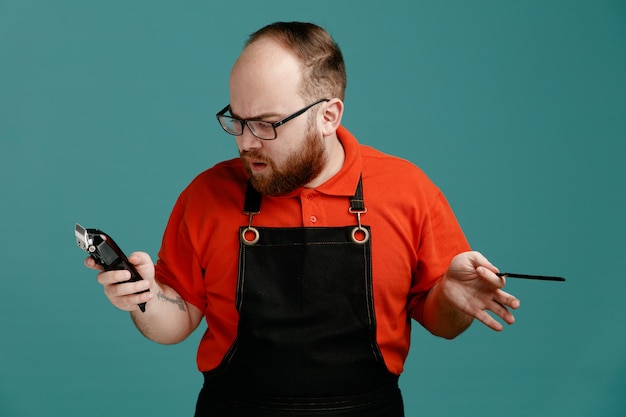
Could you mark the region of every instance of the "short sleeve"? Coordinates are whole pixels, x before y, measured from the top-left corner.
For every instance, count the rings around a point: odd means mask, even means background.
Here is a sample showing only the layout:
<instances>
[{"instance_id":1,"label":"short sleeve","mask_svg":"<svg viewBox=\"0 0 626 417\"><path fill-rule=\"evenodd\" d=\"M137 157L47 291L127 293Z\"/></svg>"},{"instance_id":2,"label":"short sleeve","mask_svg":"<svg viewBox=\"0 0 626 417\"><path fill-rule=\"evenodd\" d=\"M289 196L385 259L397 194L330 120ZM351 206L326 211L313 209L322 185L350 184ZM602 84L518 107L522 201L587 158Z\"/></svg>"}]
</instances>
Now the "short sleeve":
<instances>
[{"instance_id":1,"label":"short sleeve","mask_svg":"<svg viewBox=\"0 0 626 417\"><path fill-rule=\"evenodd\" d=\"M453 257L462 252L470 250L470 246L448 202L440 190L434 198L425 215L421 228L420 241L417 247L418 264L413 278L408 301L408 309L411 316L423 325L423 311L425 298L430 290L441 278L447 269Z\"/></svg>"},{"instance_id":2,"label":"short sleeve","mask_svg":"<svg viewBox=\"0 0 626 417\"><path fill-rule=\"evenodd\" d=\"M176 202L169 219L164 234L158 260L156 266L156 279L160 282L171 287L186 301L192 304L204 312L206 307L206 297L203 282L204 273L198 259L198 255L194 247L186 219L187 213L187 195L184 191Z\"/></svg>"}]
</instances>

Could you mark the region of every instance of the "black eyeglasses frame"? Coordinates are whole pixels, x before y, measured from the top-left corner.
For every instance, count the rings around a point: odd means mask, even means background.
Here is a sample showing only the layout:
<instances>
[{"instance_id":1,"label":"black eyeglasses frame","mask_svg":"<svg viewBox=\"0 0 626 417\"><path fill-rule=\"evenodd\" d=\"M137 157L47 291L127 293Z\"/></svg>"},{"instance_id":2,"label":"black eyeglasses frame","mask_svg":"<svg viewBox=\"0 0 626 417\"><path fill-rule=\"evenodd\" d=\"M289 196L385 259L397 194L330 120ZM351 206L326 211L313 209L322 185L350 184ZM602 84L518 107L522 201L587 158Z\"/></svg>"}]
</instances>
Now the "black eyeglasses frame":
<instances>
[{"instance_id":1,"label":"black eyeglasses frame","mask_svg":"<svg viewBox=\"0 0 626 417\"><path fill-rule=\"evenodd\" d=\"M234 136L238 136L242 135L246 125L252 134L259 139L264 140L273 140L277 138L276 128L301 115L317 104L330 101L331 99L323 98L276 122L268 122L256 119L241 119L231 116L226 116L225 113L230 110L230 104L226 105L221 111L215 115L223 130ZM268 123L273 129L273 138L266 138L258 136L253 129L250 128L249 122L259 122ZM241 133L237 134L227 129L222 122L222 118L228 118L233 121L238 121L241 125Z\"/></svg>"}]
</instances>

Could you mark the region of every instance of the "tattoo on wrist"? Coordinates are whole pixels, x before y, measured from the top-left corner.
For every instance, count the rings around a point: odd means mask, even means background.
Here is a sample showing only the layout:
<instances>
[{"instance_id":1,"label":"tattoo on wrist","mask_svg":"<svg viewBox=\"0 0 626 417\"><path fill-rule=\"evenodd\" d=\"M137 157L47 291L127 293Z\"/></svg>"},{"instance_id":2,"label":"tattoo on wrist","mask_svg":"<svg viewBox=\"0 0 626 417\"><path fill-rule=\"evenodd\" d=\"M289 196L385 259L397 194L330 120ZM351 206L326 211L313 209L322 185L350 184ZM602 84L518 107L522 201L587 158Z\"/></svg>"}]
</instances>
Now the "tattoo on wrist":
<instances>
[{"instance_id":1,"label":"tattoo on wrist","mask_svg":"<svg viewBox=\"0 0 626 417\"><path fill-rule=\"evenodd\" d=\"M185 304L181 297L179 295L175 298L171 298L166 296L163 292L159 291L157 295L157 299L161 300L177 305L181 311L186 311Z\"/></svg>"}]
</instances>

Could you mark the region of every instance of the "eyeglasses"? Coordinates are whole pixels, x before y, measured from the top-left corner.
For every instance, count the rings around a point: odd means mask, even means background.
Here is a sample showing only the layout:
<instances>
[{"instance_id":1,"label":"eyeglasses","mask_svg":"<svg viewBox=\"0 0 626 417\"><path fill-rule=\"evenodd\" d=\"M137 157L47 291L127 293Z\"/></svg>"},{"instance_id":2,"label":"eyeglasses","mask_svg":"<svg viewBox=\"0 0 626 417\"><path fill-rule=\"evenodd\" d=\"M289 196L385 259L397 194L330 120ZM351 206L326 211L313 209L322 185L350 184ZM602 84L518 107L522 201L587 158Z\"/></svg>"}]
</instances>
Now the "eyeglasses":
<instances>
[{"instance_id":1,"label":"eyeglasses","mask_svg":"<svg viewBox=\"0 0 626 417\"><path fill-rule=\"evenodd\" d=\"M216 116L222 128L228 133L235 136L243 135L244 127L247 126L252 134L256 137L263 140L271 140L276 139L277 135L276 128L301 115L314 106L321 103L331 101L325 98L319 100L276 122L270 122L259 120L243 120L224 114L231 109L229 104L216 114Z\"/></svg>"}]
</instances>

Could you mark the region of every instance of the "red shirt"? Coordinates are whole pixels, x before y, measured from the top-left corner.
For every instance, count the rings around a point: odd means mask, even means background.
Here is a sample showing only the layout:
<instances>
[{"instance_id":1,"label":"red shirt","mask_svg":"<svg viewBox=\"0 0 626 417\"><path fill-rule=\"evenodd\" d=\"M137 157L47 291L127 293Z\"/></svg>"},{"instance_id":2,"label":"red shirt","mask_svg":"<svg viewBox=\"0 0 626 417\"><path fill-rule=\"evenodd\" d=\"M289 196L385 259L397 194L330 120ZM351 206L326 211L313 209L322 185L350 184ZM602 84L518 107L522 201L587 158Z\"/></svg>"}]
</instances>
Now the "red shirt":
<instances>
[{"instance_id":1,"label":"red shirt","mask_svg":"<svg viewBox=\"0 0 626 417\"><path fill-rule=\"evenodd\" d=\"M444 196L419 168L405 160L384 154L370 147L362 145L344 128L340 127L337 132L346 154L344 165L340 172L315 189L300 188L286 195L276 197L264 196L260 214L254 216L253 225L260 227L327 227L355 225L355 215L348 212L350 196L354 194L359 177L362 173L364 199L367 212L361 216L362 223L371 227L374 298L378 343L389 371L400 375L410 346L410 317L422 323L424 297L446 270L453 256L470 248ZM172 287L183 298L204 312L208 326L198 348L197 363L200 372L216 368L236 338L238 318L235 302L238 272L239 228L248 224L248 216L242 213L248 175L238 158L220 163L200 174L179 196L166 228L156 270L157 281Z\"/></svg>"}]
</instances>

